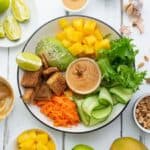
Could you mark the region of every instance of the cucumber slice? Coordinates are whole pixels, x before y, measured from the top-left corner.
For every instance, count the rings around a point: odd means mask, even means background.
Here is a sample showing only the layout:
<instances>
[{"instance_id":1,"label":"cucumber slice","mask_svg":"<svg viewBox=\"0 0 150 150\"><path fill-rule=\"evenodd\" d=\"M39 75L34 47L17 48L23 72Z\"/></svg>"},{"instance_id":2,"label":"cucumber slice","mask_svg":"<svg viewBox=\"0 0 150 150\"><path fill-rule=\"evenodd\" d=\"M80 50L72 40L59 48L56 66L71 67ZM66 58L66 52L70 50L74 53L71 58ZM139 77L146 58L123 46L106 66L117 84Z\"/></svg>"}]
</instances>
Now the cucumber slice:
<instances>
[{"instance_id":1,"label":"cucumber slice","mask_svg":"<svg viewBox=\"0 0 150 150\"><path fill-rule=\"evenodd\" d=\"M98 96L94 96L96 95L88 97L87 97L82 104L82 108L85 113L90 116L91 116L91 114L94 108L98 106L99 104L98 100Z\"/></svg>"},{"instance_id":2,"label":"cucumber slice","mask_svg":"<svg viewBox=\"0 0 150 150\"><path fill-rule=\"evenodd\" d=\"M76 103L78 108L78 112L80 116L80 118L84 125L88 125L89 123L90 117L86 114L85 113L82 109L82 104L84 100L77 100L75 101Z\"/></svg>"},{"instance_id":3,"label":"cucumber slice","mask_svg":"<svg viewBox=\"0 0 150 150\"><path fill-rule=\"evenodd\" d=\"M108 106L108 107L98 110L94 110L92 113L92 116L96 119L97 119L101 122L107 119L110 114L112 110L112 106Z\"/></svg>"},{"instance_id":4,"label":"cucumber slice","mask_svg":"<svg viewBox=\"0 0 150 150\"><path fill-rule=\"evenodd\" d=\"M118 97L112 94L111 97L112 95L113 105L113 106L118 104L119 103L118 98Z\"/></svg>"},{"instance_id":5,"label":"cucumber slice","mask_svg":"<svg viewBox=\"0 0 150 150\"><path fill-rule=\"evenodd\" d=\"M133 92L131 89L129 89L119 86L115 87L114 87L110 89L110 92L118 97L118 99L117 100L121 103L125 104L131 99Z\"/></svg>"},{"instance_id":6,"label":"cucumber slice","mask_svg":"<svg viewBox=\"0 0 150 150\"><path fill-rule=\"evenodd\" d=\"M90 117L89 126L93 126L101 122L99 119L95 119L94 117Z\"/></svg>"},{"instance_id":7,"label":"cucumber slice","mask_svg":"<svg viewBox=\"0 0 150 150\"><path fill-rule=\"evenodd\" d=\"M99 102L104 105L111 105L109 104L113 105L113 101L111 96L109 92L106 88L102 87L104 88L101 88L99 95Z\"/></svg>"},{"instance_id":8,"label":"cucumber slice","mask_svg":"<svg viewBox=\"0 0 150 150\"><path fill-rule=\"evenodd\" d=\"M74 150L95 150L93 148L87 145L81 144L75 146L71 149Z\"/></svg>"}]
</instances>

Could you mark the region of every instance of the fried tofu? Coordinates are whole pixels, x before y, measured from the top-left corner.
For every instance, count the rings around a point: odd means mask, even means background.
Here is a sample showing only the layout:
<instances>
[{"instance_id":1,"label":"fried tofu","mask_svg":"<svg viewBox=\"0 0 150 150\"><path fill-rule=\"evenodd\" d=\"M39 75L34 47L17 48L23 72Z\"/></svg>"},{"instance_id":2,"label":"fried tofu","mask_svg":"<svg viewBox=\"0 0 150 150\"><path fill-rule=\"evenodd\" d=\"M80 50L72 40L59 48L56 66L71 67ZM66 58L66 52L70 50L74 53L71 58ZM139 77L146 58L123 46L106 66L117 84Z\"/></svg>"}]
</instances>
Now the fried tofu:
<instances>
[{"instance_id":1,"label":"fried tofu","mask_svg":"<svg viewBox=\"0 0 150 150\"><path fill-rule=\"evenodd\" d=\"M23 101L26 103L30 103L34 100L35 94L34 88L26 88L22 97Z\"/></svg>"},{"instance_id":2,"label":"fried tofu","mask_svg":"<svg viewBox=\"0 0 150 150\"><path fill-rule=\"evenodd\" d=\"M49 100L51 98L52 94L52 93L49 87L46 83L42 83L40 86L40 87L36 94L35 99L36 100Z\"/></svg>"},{"instance_id":3,"label":"fried tofu","mask_svg":"<svg viewBox=\"0 0 150 150\"><path fill-rule=\"evenodd\" d=\"M31 72L33 71L26 71L23 76L21 81L21 85L25 88L35 88L40 81L41 79L42 69L38 70L40 71Z\"/></svg>"},{"instance_id":4,"label":"fried tofu","mask_svg":"<svg viewBox=\"0 0 150 150\"><path fill-rule=\"evenodd\" d=\"M58 96L61 96L59 95L63 94L63 93L66 88L66 81L62 73L58 72L54 73L52 76L51 75L47 81L47 83L50 89Z\"/></svg>"},{"instance_id":5,"label":"fried tofu","mask_svg":"<svg viewBox=\"0 0 150 150\"><path fill-rule=\"evenodd\" d=\"M54 73L59 71L57 67L50 67L44 70L43 71L42 73L45 78L49 77L50 75Z\"/></svg>"}]
</instances>

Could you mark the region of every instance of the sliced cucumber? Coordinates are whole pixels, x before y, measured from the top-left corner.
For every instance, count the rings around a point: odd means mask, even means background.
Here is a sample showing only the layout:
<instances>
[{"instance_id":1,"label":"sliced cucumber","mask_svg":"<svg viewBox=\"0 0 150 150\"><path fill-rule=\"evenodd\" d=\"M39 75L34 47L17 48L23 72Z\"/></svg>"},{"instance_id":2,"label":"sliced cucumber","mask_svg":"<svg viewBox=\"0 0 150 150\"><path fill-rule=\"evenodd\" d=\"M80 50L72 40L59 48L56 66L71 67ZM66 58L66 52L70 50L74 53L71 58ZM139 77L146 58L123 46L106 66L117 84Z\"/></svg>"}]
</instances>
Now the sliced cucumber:
<instances>
[{"instance_id":1,"label":"sliced cucumber","mask_svg":"<svg viewBox=\"0 0 150 150\"><path fill-rule=\"evenodd\" d=\"M95 117L90 117L89 126L93 126L101 122L101 120L97 119L93 118Z\"/></svg>"},{"instance_id":2,"label":"sliced cucumber","mask_svg":"<svg viewBox=\"0 0 150 150\"><path fill-rule=\"evenodd\" d=\"M71 149L74 150L95 150L93 148L87 145L81 144L75 146Z\"/></svg>"},{"instance_id":3,"label":"sliced cucumber","mask_svg":"<svg viewBox=\"0 0 150 150\"><path fill-rule=\"evenodd\" d=\"M78 100L74 101L76 102L78 108L78 112L80 116L80 118L83 123L83 124L88 125L89 125L90 118L82 109L82 104L84 100Z\"/></svg>"},{"instance_id":4,"label":"sliced cucumber","mask_svg":"<svg viewBox=\"0 0 150 150\"><path fill-rule=\"evenodd\" d=\"M111 97L112 95L113 105L113 106L118 104L119 103L118 98L117 96L112 94Z\"/></svg>"},{"instance_id":5,"label":"sliced cucumber","mask_svg":"<svg viewBox=\"0 0 150 150\"><path fill-rule=\"evenodd\" d=\"M110 89L110 92L115 95L119 97L118 98L117 100L121 103L124 103L125 104L131 99L133 92L131 89L129 89L119 86L115 87L114 87Z\"/></svg>"},{"instance_id":6,"label":"sliced cucumber","mask_svg":"<svg viewBox=\"0 0 150 150\"><path fill-rule=\"evenodd\" d=\"M98 106L99 104L98 100L98 96L94 96L96 95L88 97L87 97L82 104L82 108L85 113L90 116L91 116L91 114L94 108Z\"/></svg>"},{"instance_id":7,"label":"sliced cucumber","mask_svg":"<svg viewBox=\"0 0 150 150\"><path fill-rule=\"evenodd\" d=\"M113 105L113 101L111 96L109 92L106 88L102 87L104 88L101 88L99 95L99 102L104 105L111 105L109 104Z\"/></svg>"},{"instance_id":8,"label":"sliced cucumber","mask_svg":"<svg viewBox=\"0 0 150 150\"><path fill-rule=\"evenodd\" d=\"M112 110L112 106L108 106L108 107L98 110L94 110L92 113L92 116L96 119L97 119L101 122L107 119L110 114Z\"/></svg>"}]
</instances>

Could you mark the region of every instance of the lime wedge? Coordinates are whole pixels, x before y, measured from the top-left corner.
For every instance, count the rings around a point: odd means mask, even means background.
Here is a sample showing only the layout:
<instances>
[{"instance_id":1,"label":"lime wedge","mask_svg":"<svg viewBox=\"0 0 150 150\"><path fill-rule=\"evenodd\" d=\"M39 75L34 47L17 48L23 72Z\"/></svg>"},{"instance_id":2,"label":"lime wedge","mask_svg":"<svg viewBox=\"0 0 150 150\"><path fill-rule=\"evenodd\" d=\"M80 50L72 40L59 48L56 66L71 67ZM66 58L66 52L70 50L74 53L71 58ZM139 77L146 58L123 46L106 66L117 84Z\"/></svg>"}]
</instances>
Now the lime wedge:
<instances>
[{"instance_id":1,"label":"lime wedge","mask_svg":"<svg viewBox=\"0 0 150 150\"><path fill-rule=\"evenodd\" d=\"M24 1L25 0L12 0L12 11L14 16L17 21L22 22L23 22L29 19L30 17L30 12L29 8Z\"/></svg>"},{"instance_id":2,"label":"lime wedge","mask_svg":"<svg viewBox=\"0 0 150 150\"><path fill-rule=\"evenodd\" d=\"M23 53L19 53L16 58L16 61L19 67L24 70L31 71L35 71L39 70L42 65L42 62L40 58L36 55L32 53L28 52L21 52Z\"/></svg>"},{"instance_id":3,"label":"lime wedge","mask_svg":"<svg viewBox=\"0 0 150 150\"><path fill-rule=\"evenodd\" d=\"M8 9L10 1L11 0L0 0L0 14L4 12Z\"/></svg>"}]
</instances>

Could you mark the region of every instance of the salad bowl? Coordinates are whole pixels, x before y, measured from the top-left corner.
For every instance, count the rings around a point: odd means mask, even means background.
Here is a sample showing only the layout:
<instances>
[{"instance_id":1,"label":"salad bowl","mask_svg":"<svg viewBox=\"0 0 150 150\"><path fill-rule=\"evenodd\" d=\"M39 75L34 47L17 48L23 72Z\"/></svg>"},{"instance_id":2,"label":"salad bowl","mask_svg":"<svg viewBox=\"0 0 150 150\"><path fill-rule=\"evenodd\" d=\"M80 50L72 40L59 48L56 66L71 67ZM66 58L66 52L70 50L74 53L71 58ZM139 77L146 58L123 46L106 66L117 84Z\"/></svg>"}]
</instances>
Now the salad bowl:
<instances>
[{"instance_id":1,"label":"salad bowl","mask_svg":"<svg viewBox=\"0 0 150 150\"><path fill-rule=\"evenodd\" d=\"M46 23L36 30L33 34L28 40L23 49L23 52L30 52L34 53L37 45L40 40L46 37L50 36L52 37L56 35L56 33L60 31L60 28L58 24L58 20L64 18L68 20L72 20L76 18L89 19L91 19L97 22L97 26L100 26L101 31L102 31L104 36L111 35L110 38L112 40L118 39L122 37L121 36L116 30L106 23L102 21L95 18L90 17L86 16L76 15L72 15L70 16L66 16L57 18L50 21ZM28 111L38 120L43 124L49 127L59 131L71 133L85 133L97 130L102 128L108 125L112 122L124 111L128 104L128 101L126 104L122 104L120 103L114 106L113 107L112 111L108 118L104 121L93 126L86 126L81 123L80 123L77 125L69 127L64 127L54 126L52 121L50 120L44 115L40 112L39 108L35 105L31 105L24 103ZM22 97L24 91L20 84L21 78L23 74L23 72L22 70L18 68L17 73L17 79L20 96Z\"/></svg>"}]
</instances>

